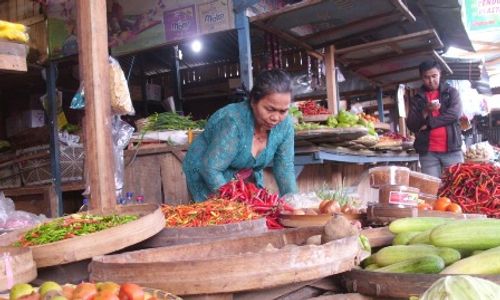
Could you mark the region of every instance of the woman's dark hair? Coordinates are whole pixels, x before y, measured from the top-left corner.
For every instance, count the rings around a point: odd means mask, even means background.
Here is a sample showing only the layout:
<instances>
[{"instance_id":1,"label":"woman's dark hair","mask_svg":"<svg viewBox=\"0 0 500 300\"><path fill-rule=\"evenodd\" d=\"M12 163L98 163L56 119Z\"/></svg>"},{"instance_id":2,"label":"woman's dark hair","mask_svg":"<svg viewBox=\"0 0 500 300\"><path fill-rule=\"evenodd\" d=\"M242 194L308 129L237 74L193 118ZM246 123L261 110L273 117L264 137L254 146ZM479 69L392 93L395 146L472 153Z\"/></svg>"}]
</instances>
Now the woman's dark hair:
<instances>
[{"instance_id":1,"label":"woman's dark hair","mask_svg":"<svg viewBox=\"0 0 500 300\"><path fill-rule=\"evenodd\" d=\"M425 72L434 68L436 68L440 73L442 69L440 65L437 61L433 60L423 61L419 66L419 72L421 77Z\"/></svg>"},{"instance_id":2,"label":"woman's dark hair","mask_svg":"<svg viewBox=\"0 0 500 300\"><path fill-rule=\"evenodd\" d=\"M292 82L291 78L285 71L278 69L274 69L261 72L256 78L252 89L250 93L250 97L251 101L255 102L259 102L262 98L268 95L275 93L292 93Z\"/></svg>"}]
</instances>

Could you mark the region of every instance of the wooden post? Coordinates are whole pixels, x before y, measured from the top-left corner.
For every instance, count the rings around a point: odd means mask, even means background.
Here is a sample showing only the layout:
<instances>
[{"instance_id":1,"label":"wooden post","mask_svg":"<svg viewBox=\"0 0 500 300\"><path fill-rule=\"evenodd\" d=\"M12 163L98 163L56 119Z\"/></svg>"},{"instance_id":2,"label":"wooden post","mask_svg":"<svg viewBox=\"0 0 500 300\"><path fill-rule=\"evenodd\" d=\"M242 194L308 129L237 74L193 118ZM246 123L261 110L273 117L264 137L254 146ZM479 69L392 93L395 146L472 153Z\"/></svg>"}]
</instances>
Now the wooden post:
<instances>
[{"instance_id":1,"label":"wooden post","mask_svg":"<svg viewBox=\"0 0 500 300\"><path fill-rule=\"evenodd\" d=\"M106 0L77 0L77 17L80 73L85 85L85 104L86 166L88 170L88 180L91 190L90 208L102 211L114 207L116 203L114 176L114 162L112 149L111 126L111 111L109 87L108 41L107 32Z\"/></svg>"},{"instance_id":2,"label":"wooden post","mask_svg":"<svg viewBox=\"0 0 500 300\"><path fill-rule=\"evenodd\" d=\"M337 87L336 77L335 60L335 48L332 44L326 48L325 61L325 68L327 91L327 98L328 108L329 112L333 114L337 114L339 109L338 110Z\"/></svg>"}]
</instances>

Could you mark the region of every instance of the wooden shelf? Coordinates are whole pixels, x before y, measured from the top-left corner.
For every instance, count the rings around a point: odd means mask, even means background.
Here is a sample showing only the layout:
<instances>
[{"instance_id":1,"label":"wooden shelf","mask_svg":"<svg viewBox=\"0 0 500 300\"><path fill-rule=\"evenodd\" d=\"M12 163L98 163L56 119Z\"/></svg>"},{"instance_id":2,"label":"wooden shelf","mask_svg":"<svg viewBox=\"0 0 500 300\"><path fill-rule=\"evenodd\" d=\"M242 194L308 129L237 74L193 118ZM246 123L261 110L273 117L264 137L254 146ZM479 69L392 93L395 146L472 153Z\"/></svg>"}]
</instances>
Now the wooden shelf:
<instances>
[{"instance_id":1,"label":"wooden shelf","mask_svg":"<svg viewBox=\"0 0 500 300\"><path fill-rule=\"evenodd\" d=\"M11 42L4 40L0 40L0 71L20 72L24 72L28 71L26 58L28 49L26 45L18 43Z\"/></svg>"}]
</instances>

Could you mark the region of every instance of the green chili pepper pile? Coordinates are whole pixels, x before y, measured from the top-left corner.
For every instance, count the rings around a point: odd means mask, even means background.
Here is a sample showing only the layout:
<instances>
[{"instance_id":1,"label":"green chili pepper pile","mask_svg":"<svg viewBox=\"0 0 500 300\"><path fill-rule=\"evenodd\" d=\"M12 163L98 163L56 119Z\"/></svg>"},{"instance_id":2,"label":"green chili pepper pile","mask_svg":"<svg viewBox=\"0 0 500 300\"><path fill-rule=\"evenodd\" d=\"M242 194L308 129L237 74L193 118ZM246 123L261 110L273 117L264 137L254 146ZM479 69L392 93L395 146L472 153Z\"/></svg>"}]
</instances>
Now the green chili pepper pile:
<instances>
[{"instance_id":1,"label":"green chili pepper pile","mask_svg":"<svg viewBox=\"0 0 500 300\"><path fill-rule=\"evenodd\" d=\"M128 215L118 216L120 215L99 216L87 214L74 214L69 216L57 219L40 225L26 232L20 240L14 243L14 246L20 246L24 247L47 244L77 236L81 236L93 233L127 223L136 220L137 216Z\"/></svg>"}]
</instances>

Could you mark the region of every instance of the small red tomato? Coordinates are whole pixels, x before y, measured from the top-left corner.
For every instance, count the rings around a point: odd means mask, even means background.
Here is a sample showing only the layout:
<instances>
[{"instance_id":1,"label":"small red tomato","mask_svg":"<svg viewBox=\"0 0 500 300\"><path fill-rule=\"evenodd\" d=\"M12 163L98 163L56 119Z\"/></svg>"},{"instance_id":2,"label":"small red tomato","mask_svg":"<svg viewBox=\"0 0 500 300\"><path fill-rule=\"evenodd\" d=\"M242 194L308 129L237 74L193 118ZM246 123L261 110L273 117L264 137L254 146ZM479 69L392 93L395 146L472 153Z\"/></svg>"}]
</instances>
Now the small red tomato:
<instances>
[{"instance_id":1,"label":"small red tomato","mask_svg":"<svg viewBox=\"0 0 500 300\"><path fill-rule=\"evenodd\" d=\"M119 295L119 299L122 300L144 300L144 292L142 288L139 285L131 283L124 283L126 284L122 284L120 290Z\"/></svg>"}]
</instances>

